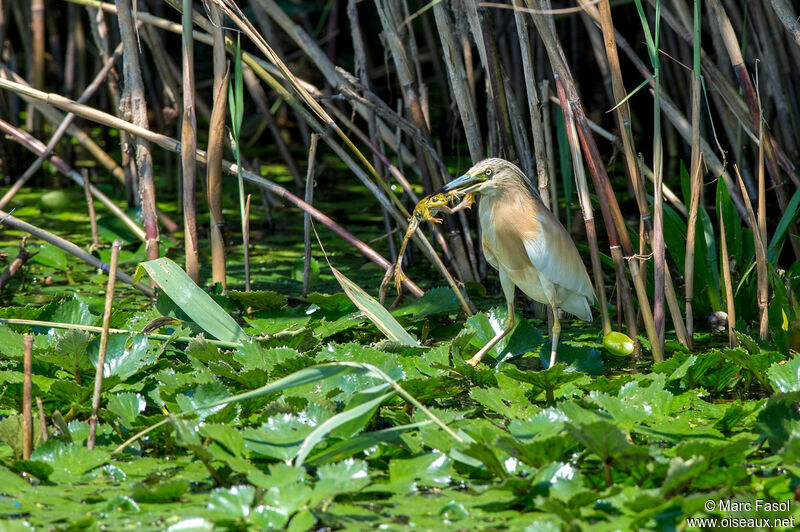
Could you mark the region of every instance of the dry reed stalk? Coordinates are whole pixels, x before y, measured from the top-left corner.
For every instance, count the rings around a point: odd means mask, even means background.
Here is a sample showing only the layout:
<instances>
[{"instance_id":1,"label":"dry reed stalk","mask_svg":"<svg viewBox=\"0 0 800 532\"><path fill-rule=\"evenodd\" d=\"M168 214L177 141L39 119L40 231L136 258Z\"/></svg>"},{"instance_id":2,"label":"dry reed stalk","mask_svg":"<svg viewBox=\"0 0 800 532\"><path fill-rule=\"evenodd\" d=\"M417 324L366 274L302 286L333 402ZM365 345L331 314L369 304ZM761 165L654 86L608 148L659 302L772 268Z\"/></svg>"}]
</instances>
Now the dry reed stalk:
<instances>
[{"instance_id":1,"label":"dry reed stalk","mask_svg":"<svg viewBox=\"0 0 800 532\"><path fill-rule=\"evenodd\" d=\"M666 249L664 237L663 206L663 149L661 125L661 73L659 45L660 37L660 3L656 3L655 26L652 39L654 48L650 52L654 75L652 82L653 104L653 171L654 175L653 230L651 237L651 246L653 251L654 275L653 317L657 337L660 344L660 352L664 349L666 312L665 307L665 287ZM642 24L645 25L646 33L650 38L650 31L642 10Z\"/></svg>"},{"instance_id":2,"label":"dry reed stalk","mask_svg":"<svg viewBox=\"0 0 800 532\"><path fill-rule=\"evenodd\" d=\"M221 25L223 19L216 5L209 2L208 9L211 21L210 32L213 38L213 104L211 118L209 125L206 177L207 185L206 189L210 218L209 230L212 261L212 281L221 285L223 292L227 290L226 272L225 243L223 234L224 220L222 206L222 167L225 132L225 125L227 106L227 90L229 74L225 56L225 42Z\"/></svg>"},{"instance_id":3,"label":"dry reed stalk","mask_svg":"<svg viewBox=\"0 0 800 532\"><path fill-rule=\"evenodd\" d=\"M41 397L37 396L36 398L37 408L39 416L41 434L41 438L43 442L48 441L47 425L43 407L43 403Z\"/></svg>"},{"instance_id":4,"label":"dry reed stalk","mask_svg":"<svg viewBox=\"0 0 800 532\"><path fill-rule=\"evenodd\" d=\"M737 345L737 339L734 330L734 325L736 321L734 295L731 278L730 263L730 258L728 254L727 239L725 231L724 220L724 216L719 216L720 230L720 241L723 276L726 298L728 321L727 319L729 342L729 347L734 349Z\"/></svg>"},{"instance_id":5,"label":"dry reed stalk","mask_svg":"<svg viewBox=\"0 0 800 532\"><path fill-rule=\"evenodd\" d=\"M483 158L483 147L478 119L476 115L476 106L467 82L467 75L461 48L453 32L453 22L444 3L437 3L432 7L441 43L451 89L458 109L472 161L477 162Z\"/></svg>"},{"instance_id":6,"label":"dry reed stalk","mask_svg":"<svg viewBox=\"0 0 800 532\"><path fill-rule=\"evenodd\" d=\"M629 181L634 193L640 213L640 218L645 233L650 242L653 242L653 225L646 196L644 181L637 156L631 126L630 109L626 100L628 96L623 82L609 0L602 0L596 8L585 0L580 0L587 11L599 23L603 36L603 41L611 79L611 90L615 105L615 116L619 130ZM676 292L668 269L664 268L665 286L666 297L677 336L680 342L688 346L690 341L681 316ZM660 189L673 203L681 203L662 182ZM644 244L645 239L640 239L640 243Z\"/></svg>"},{"instance_id":7,"label":"dry reed stalk","mask_svg":"<svg viewBox=\"0 0 800 532\"><path fill-rule=\"evenodd\" d=\"M798 47L800 47L800 23L798 23L798 18L791 3L787 0L771 0L772 7L776 15L789 34L794 40Z\"/></svg>"},{"instance_id":8,"label":"dry reed stalk","mask_svg":"<svg viewBox=\"0 0 800 532\"><path fill-rule=\"evenodd\" d=\"M689 336L689 348L693 349L694 318L693 313L694 283L694 266L696 231L700 194L703 185L701 160L702 154L700 143L701 68L700 61L700 7L699 0L694 0L693 25L695 36L693 47L693 69L691 95L691 133L690 194L690 206L687 228L686 250L684 267L685 287L686 328Z\"/></svg>"},{"instance_id":9,"label":"dry reed stalk","mask_svg":"<svg viewBox=\"0 0 800 532\"><path fill-rule=\"evenodd\" d=\"M626 290L623 253L629 257L634 257L634 253L623 217L599 154L598 148L589 130L577 90L565 61L553 23L552 17L534 13L533 19L541 36L554 73L564 85L565 95L575 117L580 140L592 178L609 238L610 249L622 290ZM644 279L640 274L637 259L632 259L628 263L633 279L642 315L650 342L654 361L659 362L663 360L663 355L653 321ZM632 308L632 296L628 287L627 293L623 291L623 308ZM545 11L540 0L530 0L528 4L541 12ZM627 319L628 327L634 321Z\"/></svg>"},{"instance_id":10,"label":"dry reed stalk","mask_svg":"<svg viewBox=\"0 0 800 532\"><path fill-rule=\"evenodd\" d=\"M109 272L109 265L98 259L73 243L49 232L19 219L4 211L0 210L0 224L5 225L19 231L26 232L59 248L91 265L95 268L105 272ZM141 291L148 297L153 297L153 289L140 283L134 283L133 279L126 274L117 271L116 276L122 281Z\"/></svg>"},{"instance_id":11,"label":"dry reed stalk","mask_svg":"<svg viewBox=\"0 0 800 532\"><path fill-rule=\"evenodd\" d=\"M756 215L752 207L750 199L746 196L746 192L744 183L739 172L738 167L734 164L734 169L737 176L742 193L745 197L745 205L747 209L750 225L753 229L756 262L758 305L760 314L760 339L767 341L769 336L768 305L768 295L769 281L767 259L767 249L766 240L759 227ZM763 180L763 160L759 165L759 174L762 182Z\"/></svg>"},{"instance_id":12,"label":"dry reed stalk","mask_svg":"<svg viewBox=\"0 0 800 532\"><path fill-rule=\"evenodd\" d=\"M350 24L354 56L354 70L363 87L370 87L370 81L368 72L367 57L357 7L355 0L348 0L346 9L346 13ZM387 240L390 258L394 264L397 260L397 251L395 239L391 234L393 230L392 220L387 210L382 207L384 226L387 233ZM368 140L367 144L373 153L372 163L378 174L385 179L386 175L385 167L378 149ZM378 139L377 117L373 111L369 111L366 120L370 139ZM364 138L363 133L357 128L351 128L359 137ZM437 73L441 74L439 67Z\"/></svg>"},{"instance_id":13,"label":"dry reed stalk","mask_svg":"<svg viewBox=\"0 0 800 532\"><path fill-rule=\"evenodd\" d=\"M97 188L90 184L89 189L93 197L97 199L105 206L131 230L137 238L144 242L145 236L143 229L109 198ZM9 136L37 155L41 155L46 148L43 143L26 132L19 129L0 119L0 131L5 132ZM58 156L51 155L50 160L53 166L80 186L84 185L83 177L76 171L71 168Z\"/></svg>"},{"instance_id":14,"label":"dry reed stalk","mask_svg":"<svg viewBox=\"0 0 800 532\"><path fill-rule=\"evenodd\" d=\"M528 27L525 16L519 10L514 9L514 14L522 64L523 75L525 82L528 104L528 108L531 124L531 130L535 154L537 182L539 194L545 206L552 210L548 187L548 171L545 136L542 120L542 111L537 92ZM513 0L513 6L522 7L522 0ZM557 210L552 212L557 215Z\"/></svg>"},{"instance_id":15,"label":"dry reed stalk","mask_svg":"<svg viewBox=\"0 0 800 532\"><path fill-rule=\"evenodd\" d=\"M109 127L123 129L136 136L141 136L165 149L176 153L180 152L180 143L170 137L144 129L116 117L87 106L83 106L59 95L43 92L12 82L0 79L0 88L6 88L40 101L45 101L70 111L81 117L95 121ZM363 242L344 229L327 216L284 188L263 178L252 172L243 169L243 177L248 181L287 200L302 210L307 210L315 218L356 248L371 260L385 269L392 267L390 263ZM420 297L424 292L409 279L405 279L404 284L415 296ZM239 169L233 163L223 160L222 164L223 170L235 175ZM353 163L339 145L332 143L335 152L347 162ZM199 162L208 164L207 152L197 149L196 155ZM456 287L455 283L450 277L451 287ZM439 261L440 268L445 268Z\"/></svg>"},{"instance_id":16,"label":"dry reed stalk","mask_svg":"<svg viewBox=\"0 0 800 532\"><path fill-rule=\"evenodd\" d=\"M53 134L48 142L44 152L38 156L36 160L32 163L24 173L0 199L0 209L4 208L10 200L28 180L40 168L43 163L52 154L55 147L62 138L75 118L74 114L68 113L64 117ZM84 103L91 98L102 83L113 66L115 61L121 56L122 48L121 43L115 51L113 55L106 60L104 65L100 70L93 80L86 88L77 100L80 103Z\"/></svg>"},{"instance_id":17,"label":"dry reed stalk","mask_svg":"<svg viewBox=\"0 0 800 532\"><path fill-rule=\"evenodd\" d=\"M90 223L93 246L95 249L99 248L99 242L97 222L96 215L91 189L88 170L84 169L82 171L83 187L90 219Z\"/></svg>"},{"instance_id":18,"label":"dry reed stalk","mask_svg":"<svg viewBox=\"0 0 800 532\"><path fill-rule=\"evenodd\" d=\"M197 146L197 128L194 99L195 88L193 24L191 18L191 0L184 0L184 10L182 16L183 29L182 50L182 63L183 67L182 86L182 95L181 144L181 165L184 235L185 269L188 276L197 284L199 279L199 261L195 188L197 170L196 165L195 151Z\"/></svg>"},{"instance_id":19,"label":"dry reed stalk","mask_svg":"<svg viewBox=\"0 0 800 532\"><path fill-rule=\"evenodd\" d=\"M580 145L575 124L574 116L570 107L566 100L566 95L558 78L555 78L559 96L562 100L562 107L568 140L573 163L573 169L579 201L586 229L590 252L590 258L604 335L612 331L606 293L599 256L599 250L592 207L585 174ZM635 322L631 320L630 324L634 329L629 331L635 339Z\"/></svg>"},{"instance_id":20,"label":"dry reed stalk","mask_svg":"<svg viewBox=\"0 0 800 532\"><path fill-rule=\"evenodd\" d=\"M313 203L313 194L315 183L315 166L317 146L319 138L318 134L312 134L310 142L310 147L308 157L308 164L305 188L305 196L304 201L310 205ZM309 212L304 212L304 260L303 283L302 295L305 297L307 293L309 281L311 264L311 218Z\"/></svg>"},{"instance_id":21,"label":"dry reed stalk","mask_svg":"<svg viewBox=\"0 0 800 532\"><path fill-rule=\"evenodd\" d=\"M33 336L26 334L24 338L23 367L22 413L23 455L23 460L29 460L33 449L33 426L32 403L32 362Z\"/></svg>"},{"instance_id":22,"label":"dry reed stalk","mask_svg":"<svg viewBox=\"0 0 800 532\"><path fill-rule=\"evenodd\" d=\"M31 16L30 21L31 37L32 45L30 49L31 59L31 80L33 86L39 89L44 89L45 65L45 4L44 0L31 0L30 4L30 10ZM29 131L32 131L37 137L41 133L42 123L39 113L34 112L32 117L28 117L29 123Z\"/></svg>"},{"instance_id":23,"label":"dry reed stalk","mask_svg":"<svg viewBox=\"0 0 800 532\"><path fill-rule=\"evenodd\" d=\"M109 271L109 275L106 294L104 311L98 356L96 364L96 370L92 401L91 414L89 421L89 432L87 440L87 448L90 450L94 449L100 399L104 374L104 366L108 343L110 323L113 306L117 265L121 244L118 240L112 244Z\"/></svg>"},{"instance_id":24,"label":"dry reed stalk","mask_svg":"<svg viewBox=\"0 0 800 532\"><path fill-rule=\"evenodd\" d=\"M269 109L266 93L260 85L256 76L252 69L245 65L242 65L242 76L249 93L265 120L274 142L284 160L294 181L295 185L300 189L303 185L303 181L293 157L281 133L278 125Z\"/></svg>"},{"instance_id":25,"label":"dry reed stalk","mask_svg":"<svg viewBox=\"0 0 800 532\"><path fill-rule=\"evenodd\" d=\"M121 40L123 44L123 71L124 85L122 98L124 107L130 110L133 123L144 129L148 129L147 109L139 59L137 42L132 14L131 0L115 0ZM148 141L141 137L136 137L136 164L139 177L139 190L143 221L146 237L145 245L149 261L159 257L158 243L159 239L156 210L155 189L152 158Z\"/></svg>"},{"instance_id":26,"label":"dry reed stalk","mask_svg":"<svg viewBox=\"0 0 800 532\"><path fill-rule=\"evenodd\" d=\"M550 199L550 208L557 219L559 215L559 206L557 196L557 185L555 168L553 163L554 157L554 153L550 115L549 92L549 84L548 80L542 80L540 84L540 100L542 108L542 127L544 131L544 161L547 172L547 177L549 185ZM540 164L537 157L537 165Z\"/></svg>"}]
</instances>

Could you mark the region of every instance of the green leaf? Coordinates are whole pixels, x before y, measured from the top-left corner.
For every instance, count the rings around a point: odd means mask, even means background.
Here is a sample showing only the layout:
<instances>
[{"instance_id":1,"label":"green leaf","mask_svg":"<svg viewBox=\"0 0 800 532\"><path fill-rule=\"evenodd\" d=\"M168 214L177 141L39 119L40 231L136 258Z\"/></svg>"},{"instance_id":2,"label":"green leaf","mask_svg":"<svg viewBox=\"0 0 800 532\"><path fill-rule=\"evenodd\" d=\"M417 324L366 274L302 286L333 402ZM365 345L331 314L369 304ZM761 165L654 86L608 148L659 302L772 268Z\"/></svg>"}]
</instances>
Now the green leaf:
<instances>
[{"instance_id":1,"label":"green leaf","mask_svg":"<svg viewBox=\"0 0 800 532\"><path fill-rule=\"evenodd\" d=\"M360 287L354 283L332 266L330 266L331 270L344 291L353 302L376 326L388 339L395 341L403 345L412 346L418 346L418 340L404 329L390 313L383 306Z\"/></svg>"},{"instance_id":2,"label":"green leaf","mask_svg":"<svg viewBox=\"0 0 800 532\"><path fill-rule=\"evenodd\" d=\"M800 188L794 192L794 193L776 227L768 246L768 263L776 265L782 250L785 240L790 228L800 212Z\"/></svg>"},{"instance_id":3,"label":"green leaf","mask_svg":"<svg viewBox=\"0 0 800 532\"><path fill-rule=\"evenodd\" d=\"M515 328L504 338L488 352L495 358L499 359L506 355L515 356L532 351L543 343L543 335L526 320L518 315ZM476 332L471 341L472 345L480 348L485 345L504 328L508 317L508 311L506 306L498 306L485 313L479 313L467 319L466 323L472 327Z\"/></svg>"},{"instance_id":4,"label":"green leaf","mask_svg":"<svg viewBox=\"0 0 800 532\"><path fill-rule=\"evenodd\" d=\"M169 259L163 257L152 261L145 262L140 265L180 309L204 330L218 340L230 342L241 342L248 337L241 328L209 295L194 283L191 279L179 266Z\"/></svg>"},{"instance_id":5,"label":"green leaf","mask_svg":"<svg viewBox=\"0 0 800 532\"><path fill-rule=\"evenodd\" d=\"M460 307L458 299L455 293L448 287L436 287L426 291L422 297L391 312L395 316L403 316L415 321L420 320L434 314L437 314L457 311Z\"/></svg>"},{"instance_id":6,"label":"green leaf","mask_svg":"<svg viewBox=\"0 0 800 532\"><path fill-rule=\"evenodd\" d=\"M279 310L286 306L287 302L286 296L277 293L273 291L253 291L247 292L235 290L230 290L227 294L230 298L235 300L246 306L261 310Z\"/></svg>"},{"instance_id":7,"label":"green leaf","mask_svg":"<svg viewBox=\"0 0 800 532\"><path fill-rule=\"evenodd\" d=\"M311 465L318 465L349 458L355 454L382 444L402 444L401 436L410 430L430 424L430 420L416 423L412 423L372 432L362 433L338 442L311 456L306 461Z\"/></svg>"},{"instance_id":8,"label":"green leaf","mask_svg":"<svg viewBox=\"0 0 800 532\"><path fill-rule=\"evenodd\" d=\"M339 427L356 419L360 420L360 425L363 426L374 413L378 406L385 400L394 395L395 391L391 391L340 413L330 418L321 424L307 436L297 454L294 465L298 467L302 465L309 452L332 431Z\"/></svg>"},{"instance_id":9,"label":"green leaf","mask_svg":"<svg viewBox=\"0 0 800 532\"><path fill-rule=\"evenodd\" d=\"M370 479L366 462L352 458L337 463L320 466L317 470L318 479L311 496L312 505L325 500L330 500L338 494L358 492L370 483Z\"/></svg>"},{"instance_id":10,"label":"green leaf","mask_svg":"<svg viewBox=\"0 0 800 532\"><path fill-rule=\"evenodd\" d=\"M130 428L140 413L144 411L146 407L146 401L142 395L135 393L126 392L117 394L110 398L107 405L107 409L121 418L124 425Z\"/></svg>"},{"instance_id":11,"label":"green leaf","mask_svg":"<svg viewBox=\"0 0 800 532\"><path fill-rule=\"evenodd\" d=\"M453 473L452 466L452 459L438 451L407 459L394 459L389 464L389 482L382 488L401 493L418 491L419 486L443 487L449 485Z\"/></svg>"},{"instance_id":12,"label":"green leaf","mask_svg":"<svg viewBox=\"0 0 800 532\"><path fill-rule=\"evenodd\" d=\"M145 335L109 334L107 350L103 371L105 377L117 376L123 381L136 374L144 368L151 366L156 363L156 358L149 345L148 339ZM100 338L98 337L89 344L88 353L92 366L96 367L99 354Z\"/></svg>"},{"instance_id":13,"label":"green leaf","mask_svg":"<svg viewBox=\"0 0 800 532\"><path fill-rule=\"evenodd\" d=\"M108 453L97 449L91 451L82 446L75 444L66 444L62 441L51 439L38 446L31 455L31 459L45 462L53 466L53 472L50 476L51 481L73 483L81 475L107 462L109 458Z\"/></svg>"},{"instance_id":14,"label":"green leaf","mask_svg":"<svg viewBox=\"0 0 800 532\"><path fill-rule=\"evenodd\" d=\"M155 503L162 503L179 499L190 490L190 484L186 479L178 478L174 478L162 481L139 482L134 485L132 494L134 499L138 502Z\"/></svg>"},{"instance_id":15,"label":"green leaf","mask_svg":"<svg viewBox=\"0 0 800 532\"><path fill-rule=\"evenodd\" d=\"M234 486L230 488L218 488L211 492L208 504L208 510L217 515L225 519L245 519L250 513L250 508L253 502L255 494L255 489L251 486Z\"/></svg>"},{"instance_id":16,"label":"green leaf","mask_svg":"<svg viewBox=\"0 0 800 532\"><path fill-rule=\"evenodd\" d=\"M310 418L306 415L299 416L291 414L283 414L270 417L266 422L255 428L247 428L243 430L245 446L259 455L285 461L294 459L306 438L318 424L316 420Z\"/></svg>"},{"instance_id":17,"label":"green leaf","mask_svg":"<svg viewBox=\"0 0 800 532\"><path fill-rule=\"evenodd\" d=\"M785 363L776 363L769 367L767 374L769 380L778 391L786 393L800 391L800 355L795 355L793 358Z\"/></svg>"},{"instance_id":18,"label":"green leaf","mask_svg":"<svg viewBox=\"0 0 800 532\"><path fill-rule=\"evenodd\" d=\"M183 412L190 412L194 413L202 420L211 415L222 410L226 405L219 401L229 396L229 392L221 382L217 381L201 384L192 390L176 397L176 401Z\"/></svg>"}]
</instances>

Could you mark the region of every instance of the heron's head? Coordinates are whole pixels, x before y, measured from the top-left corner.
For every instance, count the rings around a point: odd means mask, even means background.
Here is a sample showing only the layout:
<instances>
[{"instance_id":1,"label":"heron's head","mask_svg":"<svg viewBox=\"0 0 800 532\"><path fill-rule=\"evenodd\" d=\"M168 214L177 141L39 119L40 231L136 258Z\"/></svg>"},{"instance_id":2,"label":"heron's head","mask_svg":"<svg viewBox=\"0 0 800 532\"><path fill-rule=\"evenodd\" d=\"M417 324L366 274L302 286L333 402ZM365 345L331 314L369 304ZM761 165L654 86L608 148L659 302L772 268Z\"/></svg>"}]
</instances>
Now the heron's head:
<instances>
[{"instance_id":1,"label":"heron's head","mask_svg":"<svg viewBox=\"0 0 800 532\"><path fill-rule=\"evenodd\" d=\"M511 162L498 158L490 158L478 162L463 175L455 179L443 187L439 192L446 192L457 191L463 194L474 192L488 193L512 190L521 187L526 190L530 188L524 175L520 169Z\"/></svg>"}]
</instances>

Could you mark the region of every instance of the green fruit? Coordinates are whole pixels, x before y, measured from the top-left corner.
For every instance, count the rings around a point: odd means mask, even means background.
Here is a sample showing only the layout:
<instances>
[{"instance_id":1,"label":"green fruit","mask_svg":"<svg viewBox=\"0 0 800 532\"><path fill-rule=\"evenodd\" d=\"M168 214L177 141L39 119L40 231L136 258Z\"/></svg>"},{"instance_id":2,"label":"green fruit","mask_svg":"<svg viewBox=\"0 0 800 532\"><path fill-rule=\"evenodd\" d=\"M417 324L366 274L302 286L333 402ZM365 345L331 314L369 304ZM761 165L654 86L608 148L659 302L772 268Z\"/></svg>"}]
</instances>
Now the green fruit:
<instances>
[{"instance_id":1,"label":"green fruit","mask_svg":"<svg viewBox=\"0 0 800 532\"><path fill-rule=\"evenodd\" d=\"M623 333L613 331L604 336L603 345L611 355L619 357L627 357L634 351L634 343L632 339Z\"/></svg>"}]
</instances>

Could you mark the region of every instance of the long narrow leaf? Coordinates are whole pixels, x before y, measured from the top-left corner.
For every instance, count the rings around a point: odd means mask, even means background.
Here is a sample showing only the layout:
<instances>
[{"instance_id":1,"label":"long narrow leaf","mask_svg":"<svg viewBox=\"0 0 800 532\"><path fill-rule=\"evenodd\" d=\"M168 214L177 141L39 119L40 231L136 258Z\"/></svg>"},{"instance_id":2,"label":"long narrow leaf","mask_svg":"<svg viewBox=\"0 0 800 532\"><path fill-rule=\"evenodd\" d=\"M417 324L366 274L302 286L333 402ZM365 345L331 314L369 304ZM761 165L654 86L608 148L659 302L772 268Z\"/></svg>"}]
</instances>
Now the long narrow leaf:
<instances>
[{"instance_id":1,"label":"long narrow leaf","mask_svg":"<svg viewBox=\"0 0 800 532\"><path fill-rule=\"evenodd\" d=\"M398 426L377 431L359 434L336 443L313 455L307 461L308 464L316 466L345 459L350 457L357 453L375 446L381 443L391 443L399 441L399 437L407 431L427 425L433 421L427 420L425 421Z\"/></svg>"},{"instance_id":2,"label":"long narrow leaf","mask_svg":"<svg viewBox=\"0 0 800 532\"><path fill-rule=\"evenodd\" d=\"M794 222L800 212L800 188L793 195L787 207L776 228L768 248L768 262L773 265L776 264L784 245L789 229Z\"/></svg>"},{"instance_id":3,"label":"long narrow leaf","mask_svg":"<svg viewBox=\"0 0 800 532\"><path fill-rule=\"evenodd\" d=\"M309 453L325 436L338 427L371 413L385 400L395 395L396 391L391 391L350 409L344 411L328 419L322 423L307 436L297 454L294 465L296 467L300 467L304 462Z\"/></svg>"},{"instance_id":4,"label":"long narrow leaf","mask_svg":"<svg viewBox=\"0 0 800 532\"><path fill-rule=\"evenodd\" d=\"M194 283L181 267L168 258L164 257L139 264L158 285L183 312L205 331L219 340L229 342L241 342L248 338L246 334L231 316L226 313L207 293Z\"/></svg>"},{"instance_id":5,"label":"long narrow leaf","mask_svg":"<svg viewBox=\"0 0 800 532\"><path fill-rule=\"evenodd\" d=\"M350 280L335 268L330 266L333 273L339 283L346 294L353 302L375 325L382 332L391 340L395 341L408 346L418 346L418 340L404 329L400 324L378 301L373 298L359 286Z\"/></svg>"}]
</instances>

